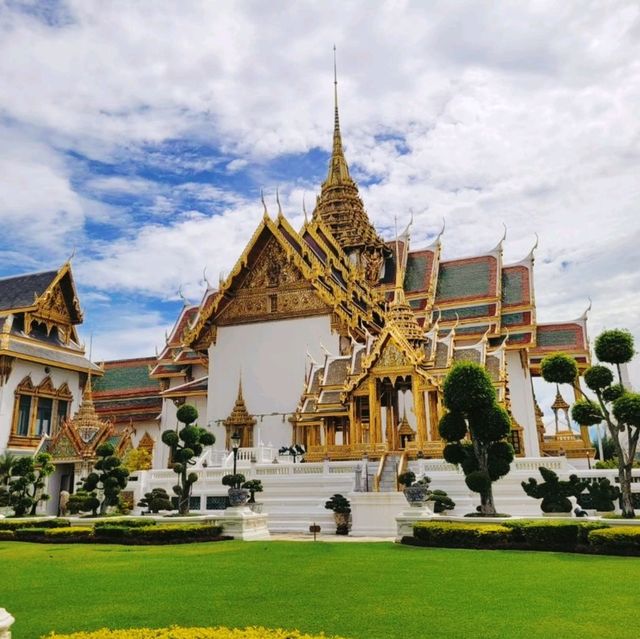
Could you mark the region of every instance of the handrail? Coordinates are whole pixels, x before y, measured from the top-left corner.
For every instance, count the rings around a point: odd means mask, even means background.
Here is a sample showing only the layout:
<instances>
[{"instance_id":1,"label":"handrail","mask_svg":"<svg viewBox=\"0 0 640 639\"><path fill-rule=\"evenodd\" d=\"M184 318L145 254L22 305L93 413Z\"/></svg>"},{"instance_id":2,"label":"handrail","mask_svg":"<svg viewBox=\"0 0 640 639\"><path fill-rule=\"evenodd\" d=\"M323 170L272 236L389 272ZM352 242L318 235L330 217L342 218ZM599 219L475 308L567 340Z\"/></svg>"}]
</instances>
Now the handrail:
<instances>
[{"instance_id":1,"label":"handrail","mask_svg":"<svg viewBox=\"0 0 640 639\"><path fill-rule=\"evenodd\" d=\"M388 453L384 451L381 455L380 459L374 480L374 492L380 492L380 485L382 474Z\"/></svg>"},{"instance_id":2,"label":"handrail","mask_svg":"<svg viewBox=\"0 0 640 639\"><path fill-rule=\"evenodd\" d=\"M403 451L400 456L400 457L397 469L396 478L396 490L400 490L400 484L398 479L401 474L406 470L408 458L407 452Z\"/></svg>"}]
</instances>

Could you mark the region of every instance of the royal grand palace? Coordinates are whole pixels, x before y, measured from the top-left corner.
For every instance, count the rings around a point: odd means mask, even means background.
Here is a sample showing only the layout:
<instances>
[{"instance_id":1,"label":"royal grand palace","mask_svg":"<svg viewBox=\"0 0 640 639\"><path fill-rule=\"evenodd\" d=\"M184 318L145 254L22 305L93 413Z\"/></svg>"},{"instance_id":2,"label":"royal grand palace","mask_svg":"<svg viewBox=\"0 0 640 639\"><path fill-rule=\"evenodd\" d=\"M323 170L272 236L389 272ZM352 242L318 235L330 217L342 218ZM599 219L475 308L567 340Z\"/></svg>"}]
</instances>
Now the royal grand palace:
<instances>
[{"instance_id":1,"label":"royal grand palace","mask_svg":"<svg viewBox=\"0 0 640 639\"><path fill-rule=\"evenodd\" d=\"M271 214L265 205L263 217L228 276L215 288L209 285L199 305L185 304L159 352L153 357L97 363L89 361L75 330L83 318L70 264L49 272L0 279L0 452L28 453L48 449L59 467L58 486L70 488L73 478L95 459L95 447L104 440L114 443L121 454L132 448L145 448L152 456L154 470L168 467L168 449L159 441L162 430L176 427L175 410L185 402L197 406L201 425L215 433L216 443L207 460L212 466L230 450L230 435L239 433L243 451L274 450L296 444L305 447L305 462L395 458L440 460L443 446L436 427L443 411L442 380L454 363L467 359L485 366L512 421L511 441L518 457L563 456L580 464L593 455L587 429L557 424L572 397L557 396L552 408L556 416L556 431L546 433L541 408L536 401L532 379L540 374L540 360L548 353L562 350L574 356L583 371L589 362L586 315L574 320L539 324L535 315L534 248L517 263L503 263L503 239L484 253L460 259L446 259L445 234L439 233L428 246L412 246L409 226L390 240L381 238L369 218L343 151L336 90L332 154L312 215L296 231L280 209Z\"/></svg>"}]
</instances>

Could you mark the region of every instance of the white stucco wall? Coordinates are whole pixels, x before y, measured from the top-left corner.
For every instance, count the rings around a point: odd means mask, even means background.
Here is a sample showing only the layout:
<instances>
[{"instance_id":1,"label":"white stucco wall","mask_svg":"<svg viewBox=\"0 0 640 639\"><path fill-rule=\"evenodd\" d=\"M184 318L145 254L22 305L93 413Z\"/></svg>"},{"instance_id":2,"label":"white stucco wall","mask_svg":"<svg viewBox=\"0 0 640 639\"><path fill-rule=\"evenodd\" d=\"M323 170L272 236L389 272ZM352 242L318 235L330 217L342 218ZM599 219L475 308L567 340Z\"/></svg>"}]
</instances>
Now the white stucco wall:
<instances>
[{"instance_id":1,"label":"white stucco wall","mask_svg":"<svg viewBox=\"0 0 640 639\"><path fill-rule=\"evenodd\" d=\"M6 450L10 434L13 415L16 386L30 373L33 386L38 386L47 375L44 365L30 362L16 360L13 365L12 371L6 383L0 386L0 454ZM69 414L72 415L78 408L82 395L82 390L79 386L79 373L65 369L61 369L49 366L49 374L55 388L59 388L62 384L66 382L73 396Z\"/></svg>"},{"instance_id":2,"label":"white stucco wall","mask_svg":"<svg viewBox=\"0 0 640 639\"><path fill-rule=\"evenodd\" d=\"M224 449L224 427L215 423L228 417L236 399L239 379L242 372L243 393L248 411L252 414L294 412L303 390L307 350L317 362L324 362L324 355L320 343L335 355L339 350L339 336L331 332L329 315L308 318L284 320L218 328L216 344L209 348L209 385L207 419L216 437L215 449ZM291 425L287 420L283 423L281 416L265 416L256 426L254 441L258 444L258 436L264 444L279 446L291 443Z\"/></svg>"},{"instance_id":3,"label":"white stucco wall","mask_svg":"<svg viewBox=\"0 0 640 639\"><path fill-rule=\"evenodd\" d=\"M540 452L535 421L535 407L530 374L528 368L522 366L522 362L518 351L507 351L506 360L512 412L514 417L524 429L524 439L525 453L527 457L540 457Z\"/></svg>"}]
</instances>

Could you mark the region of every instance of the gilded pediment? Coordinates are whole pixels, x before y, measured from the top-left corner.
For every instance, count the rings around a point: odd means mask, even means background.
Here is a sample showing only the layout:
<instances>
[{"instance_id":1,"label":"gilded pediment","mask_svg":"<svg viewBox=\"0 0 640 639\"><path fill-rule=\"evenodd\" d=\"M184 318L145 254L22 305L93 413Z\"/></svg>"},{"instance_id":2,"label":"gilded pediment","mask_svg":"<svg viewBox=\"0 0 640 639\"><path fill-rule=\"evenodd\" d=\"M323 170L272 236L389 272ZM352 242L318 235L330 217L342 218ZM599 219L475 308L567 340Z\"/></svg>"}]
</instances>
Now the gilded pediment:
<instances>
[{"instance_id":1,"label":"gilded pediment","mask_svg":"<svg viewBox=\"0 0 640 639\"><path fill-rule=\"evenodd\" d=\"M232 298L215 320L217 325L225 325L327 314L331 312L330 307L319 298L312 285L295 265L275 238L271 236L252 264L246 265L246 274L238 278L238 286L231 292Z\"/></svg>"}]
</instances>

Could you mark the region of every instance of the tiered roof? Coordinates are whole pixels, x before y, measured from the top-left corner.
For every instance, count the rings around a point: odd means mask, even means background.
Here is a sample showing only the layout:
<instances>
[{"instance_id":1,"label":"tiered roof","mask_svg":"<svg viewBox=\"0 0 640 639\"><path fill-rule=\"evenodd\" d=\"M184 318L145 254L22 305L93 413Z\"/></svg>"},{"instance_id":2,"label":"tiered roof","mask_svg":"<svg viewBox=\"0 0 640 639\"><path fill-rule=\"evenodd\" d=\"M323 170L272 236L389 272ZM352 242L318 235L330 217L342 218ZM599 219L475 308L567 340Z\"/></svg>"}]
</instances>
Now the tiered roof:
<instances>
[{"instance_id":1,"label":"tiered roof","mask_svg":"<svg viewBox=\"0 0 640 639\"><path fill-rule=\"evenodd\" d=\"M82 322L82 315L69 261L58 270L0 278L0 355L52 366L100 375L102 371L85 357L84 348L79 342L75 327Z\"/></svg>"},{"instance_id":2,"label":"tiered roof","mask_svg":"<svg viewBox=\"0 0 640 639\"><path fill-rule=\"evenodd\" d=\"M93 395L97 413L104 418L108 418L115 424L128 424L134 422L152 421L158 419L162 406L162 401L160 395L160 382L156 379L151 379L149 375L150 369L156 362L155 357L139 358L109 361L103 363L104 377L93 380Z\"/></svg>"}]
</instances>

